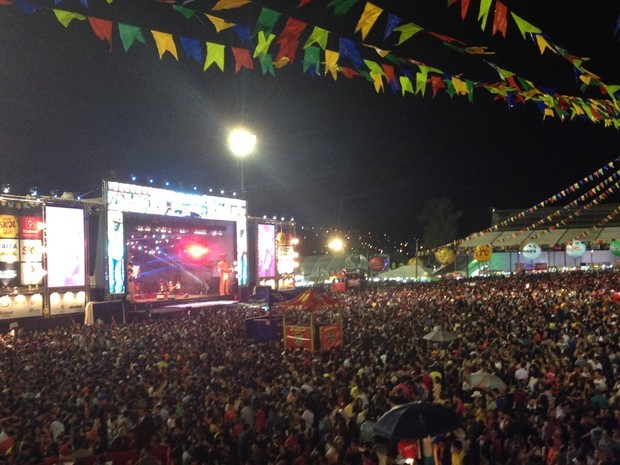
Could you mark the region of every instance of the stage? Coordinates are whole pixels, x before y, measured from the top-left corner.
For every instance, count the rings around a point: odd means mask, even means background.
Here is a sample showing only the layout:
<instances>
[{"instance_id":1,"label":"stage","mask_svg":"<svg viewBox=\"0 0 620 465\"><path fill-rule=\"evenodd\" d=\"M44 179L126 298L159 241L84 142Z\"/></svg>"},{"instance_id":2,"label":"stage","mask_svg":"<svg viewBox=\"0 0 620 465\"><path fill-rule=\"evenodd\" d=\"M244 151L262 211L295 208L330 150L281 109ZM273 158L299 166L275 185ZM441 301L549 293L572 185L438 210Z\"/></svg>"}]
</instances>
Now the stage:
<instances>
[{"instance_id":1,"label":"stage","mask_svg":"<svg viewBox=\"0 0 620 465\"><path fill-rule=\"evenodd\" d=\"M238 300L226 300L226 296L199 296L203 298L180 298L170 299L166 301L157 300L153 302L139 301L140 306L137 305L126 313L127 321L130 321L136 318L141 319L174 318L198 312L202 310L212 310L227 307L233 307L237 305Z\"/></svg>"}]
</instances>

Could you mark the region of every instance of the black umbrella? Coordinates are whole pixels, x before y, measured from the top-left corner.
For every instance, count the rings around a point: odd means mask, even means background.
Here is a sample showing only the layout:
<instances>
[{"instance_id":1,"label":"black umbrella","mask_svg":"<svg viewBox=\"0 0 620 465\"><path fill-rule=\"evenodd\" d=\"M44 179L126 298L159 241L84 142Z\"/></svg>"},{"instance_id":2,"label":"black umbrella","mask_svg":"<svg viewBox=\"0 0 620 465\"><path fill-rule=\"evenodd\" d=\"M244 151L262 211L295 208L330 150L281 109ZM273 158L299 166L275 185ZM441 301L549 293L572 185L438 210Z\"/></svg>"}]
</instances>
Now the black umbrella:
<instances>
[{"instance_id":1,"label":"black umbrella","mask_svg":"<svg viewBox=\"0 0 620 465\"><path fill-rule=\"evenodd\" d=\"M429 436L435 436L452 431L458 428L460 423L460 417L451 409L437 404L427 403L410 403L397 406L382 415L374 426L374 431L376 435L392 439L423 438Z\"/></svg>"}]
</instances>

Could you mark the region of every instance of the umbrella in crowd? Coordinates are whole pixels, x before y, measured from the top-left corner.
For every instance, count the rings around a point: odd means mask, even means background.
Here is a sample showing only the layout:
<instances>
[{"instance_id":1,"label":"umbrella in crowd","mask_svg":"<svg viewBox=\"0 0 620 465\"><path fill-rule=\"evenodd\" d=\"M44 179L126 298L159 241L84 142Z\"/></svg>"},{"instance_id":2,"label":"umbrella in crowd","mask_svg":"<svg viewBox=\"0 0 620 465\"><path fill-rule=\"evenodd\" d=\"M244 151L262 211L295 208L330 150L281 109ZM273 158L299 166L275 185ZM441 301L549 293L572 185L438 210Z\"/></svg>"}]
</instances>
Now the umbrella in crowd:
<instances>
[{"instance_id":1,"label":"umbrella in crowd","mask_svg":"<svg viewBox=\"0 0 620 465\"><path fill-rule=\"evenodd\" d=\"M505 391L507 387L506 383L498 376L487 372L477 372L479 373L474 373L467 377L466 381L471 389L478 389L490 391L493 390L497 390L501 392Z\"/></svg>"},{"instance_id":2,"label":"umbrella in crowd","mask_svg":"<svg viewBox=\"0 0 620 465\"><path fill-rule=\"evenodd\" d=\"M434 330L423 336L423 339L433 342L448 342L456 339L457 337L456 335L448 331L439 328L435 328Z\"/></svg>"},{"instance_id":3,"label":"umbrella in crowd","mask_svg":"<svg viewBox=\"0 0 620 465\"><path fill-rule=\"evenodd\" d=\"M425 402L423 403L409 403L397 406L382 415L378 420L374 426L374 431L376 435L394 440L413 438L423 438L429 436L435 436L455 430L459 427L460 419L457 413L447 407L431 403Z\"/></svg>"}]
</instances>

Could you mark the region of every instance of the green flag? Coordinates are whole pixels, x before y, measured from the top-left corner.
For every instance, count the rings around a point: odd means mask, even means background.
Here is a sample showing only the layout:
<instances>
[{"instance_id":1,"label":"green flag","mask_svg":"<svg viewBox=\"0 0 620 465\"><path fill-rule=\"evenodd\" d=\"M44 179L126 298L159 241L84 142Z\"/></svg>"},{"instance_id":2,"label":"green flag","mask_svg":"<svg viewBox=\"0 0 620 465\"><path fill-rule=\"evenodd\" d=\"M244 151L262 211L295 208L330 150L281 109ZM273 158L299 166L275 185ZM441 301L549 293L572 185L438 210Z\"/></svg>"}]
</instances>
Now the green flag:
<instances>
[{"instance_id":1,"label":"green flag","mask_svg":"<svg viewBox=\"0 0 620 465\"><path fill-rule=\"evenodd\" d=\"M126 53L136 40L144 45L146 43L140 27L118 23L119 33L125 51Z\"/></svg>"}]
</instances>

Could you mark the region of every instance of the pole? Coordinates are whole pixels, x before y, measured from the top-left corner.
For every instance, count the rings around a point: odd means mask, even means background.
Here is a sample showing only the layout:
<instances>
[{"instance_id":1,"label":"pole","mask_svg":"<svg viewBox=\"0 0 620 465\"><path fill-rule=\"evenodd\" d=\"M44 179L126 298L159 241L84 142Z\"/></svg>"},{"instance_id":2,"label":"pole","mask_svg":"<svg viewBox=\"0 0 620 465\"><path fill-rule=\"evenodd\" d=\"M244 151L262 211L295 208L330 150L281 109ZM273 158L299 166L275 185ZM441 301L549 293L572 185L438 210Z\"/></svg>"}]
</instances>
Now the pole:
<instances>
[{"instance_id":1,"label":"pole","mask_svg":"<svg viewBox=\"0 0 620 465\"><path fill-rule=\"evenodd\" d=\"M417 237L415 240L415 254L416 258L415 263L415 280L417 283L418 279L418 268L419 264L418 251L418 243L419 239Z\"/></svg>"},{"instance_id":2,"label":"pole","mask_svg":"<svg viewBox=\"0 0 620 465\"><path fill-rule=\"evenodd\" d=\"M244 199L245 199L245 195L244 178L244 162L243 157L240 158L241 176L241 198Z\"/></svg>"}]
</instances>

